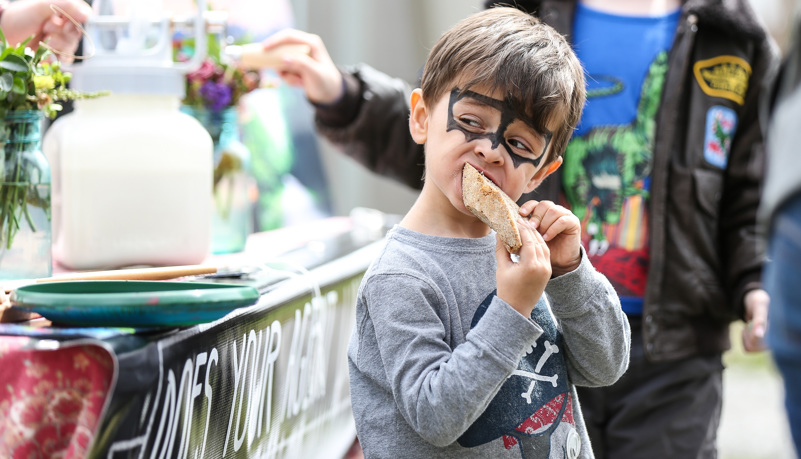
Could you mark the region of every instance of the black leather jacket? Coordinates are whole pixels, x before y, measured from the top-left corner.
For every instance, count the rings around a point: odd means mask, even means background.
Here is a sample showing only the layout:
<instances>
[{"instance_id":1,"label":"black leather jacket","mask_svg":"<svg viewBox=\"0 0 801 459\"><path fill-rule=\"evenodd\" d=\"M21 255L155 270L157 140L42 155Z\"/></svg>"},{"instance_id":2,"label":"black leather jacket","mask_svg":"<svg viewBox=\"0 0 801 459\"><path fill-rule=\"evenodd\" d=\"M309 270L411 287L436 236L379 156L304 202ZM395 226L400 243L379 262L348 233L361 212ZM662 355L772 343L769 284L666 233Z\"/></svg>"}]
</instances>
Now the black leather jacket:
<instances>
[{"instance_id":1,"label":"black leather jacket","mask_svg":"<svg viewBox=\"0 0 801 459\"><path fill-rule=\"evenodd\" d=\"M765 86L778 68L779 51L759 24L746 0L686 0L683 5L675 40L669 56L668 71L658 114L650 199L650 266L642 320L646 349L652 361L675 359L692 355L724 352L729 346L728 323L744 317L743 295L749 290L760 287L762 253L755 226L764 164L763 129L759 117L758 103ZM413 142L408 131L409 85L363 65L344 70L347 92L337 105L317 108L317 125L321 133L344 152L374 171L414 187L421 188L424 162L422 148ZM704 142L707 111L713 105L728 107L737 113L737 127L725 170L711 165L704 160ZM570 38L575 1L516 1ZM747 89L737 89L743 100L733 100L731 91L715 92L715 82L704 78L704 70L715 73L719 55L726 62L741 62L734 69L747 78ZM522 199L558 199L561 186L559 173L551 175L535 192Z\"/></svg>"}]
</instances>

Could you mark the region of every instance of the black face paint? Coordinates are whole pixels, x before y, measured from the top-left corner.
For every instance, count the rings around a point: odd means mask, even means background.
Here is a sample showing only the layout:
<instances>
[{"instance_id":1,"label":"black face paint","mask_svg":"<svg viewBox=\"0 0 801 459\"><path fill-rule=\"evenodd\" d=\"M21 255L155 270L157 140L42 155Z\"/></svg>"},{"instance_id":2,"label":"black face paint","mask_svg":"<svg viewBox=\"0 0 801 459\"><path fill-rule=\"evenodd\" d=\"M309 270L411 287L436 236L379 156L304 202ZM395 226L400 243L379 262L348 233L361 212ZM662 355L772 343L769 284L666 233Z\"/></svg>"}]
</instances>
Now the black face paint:
<instances>
[{"instance_id":1,"label":"black face paint","mask_svg":"<svg viewBox=\"0 0 801 459\"><path fill-rule=\"evenodd\" d=\"M521 164L530 163L538 167L547 149L553 135L549 130L543 134L544 144L542 151L537 158L529 158L516 154L505 139L505 132L508 128L518 117L509 102L496 99L471 91L462 91L456 86L450 94L448 113L447 131L458 130L464 134L467 142L480 139L489 139L493 149L497 149L499 145L503 145L512 160L514 167L518 168ZM495 109L500 113L501 119L496 132L490 132L478 133L470 131L454 118L453 108L456 103L465 98L473 99L481 104ZM529 122L525 124L537 131Z\"/></svg>"}]
</instances>

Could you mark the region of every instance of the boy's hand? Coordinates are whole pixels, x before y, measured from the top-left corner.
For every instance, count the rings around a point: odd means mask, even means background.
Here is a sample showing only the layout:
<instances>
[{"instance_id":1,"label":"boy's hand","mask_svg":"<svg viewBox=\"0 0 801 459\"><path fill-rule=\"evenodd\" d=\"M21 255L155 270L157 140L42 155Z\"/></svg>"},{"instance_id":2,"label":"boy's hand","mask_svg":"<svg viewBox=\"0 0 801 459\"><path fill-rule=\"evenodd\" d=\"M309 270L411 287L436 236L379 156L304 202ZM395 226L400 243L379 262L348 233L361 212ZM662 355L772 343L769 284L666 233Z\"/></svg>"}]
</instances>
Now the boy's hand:
<instances>
[{"instance_id":1,"label":"boy's hand","mask_svg":"<svg viewBox=\"0 0 801 459\"><path fill-rule=\"evenodd\" d=\"M272 35L262 42L265 50L288 44L304 44L310 47L310 55L288 55L284 57L281 65L276 69L281 77L290 85L302 87L309 101L319 104L329 104L337 101L343 95L343 77L329 55L321 38L316 35L293 29L284 29Z\"/></svg>"},{"instance_id":2,"label":"boy's hand","mask_svg":"<svg viewBox=\"0 0 801 459\"><path fill-rule=\"evenodd\" d=\"M542 237L550 249L550 259L552 267L552 276L556 277L574 270L578 267L581 261L581 231L579 219L569 210L550 201L536 201L532 200L523 204L520 209L520 214L529 218L529 223Z\"/></svg>"},{"instance_id":3,"label":"boy's hand","mask_svg":"<svg viewBox=\"0 0 801 459\"><path fill-rule=\"evenodd\" d=\"M551 269L550 252L548 246L539 233L531 228L527 222L522 218L518 220L522 246L518 252L519 262L513 262L510 255L502 241L498 237L496 245L496 256L497 264L496 279L498 296L527 318L531 313L544 291L547 283L551 276Z\"/></svg>"}]
</instances>

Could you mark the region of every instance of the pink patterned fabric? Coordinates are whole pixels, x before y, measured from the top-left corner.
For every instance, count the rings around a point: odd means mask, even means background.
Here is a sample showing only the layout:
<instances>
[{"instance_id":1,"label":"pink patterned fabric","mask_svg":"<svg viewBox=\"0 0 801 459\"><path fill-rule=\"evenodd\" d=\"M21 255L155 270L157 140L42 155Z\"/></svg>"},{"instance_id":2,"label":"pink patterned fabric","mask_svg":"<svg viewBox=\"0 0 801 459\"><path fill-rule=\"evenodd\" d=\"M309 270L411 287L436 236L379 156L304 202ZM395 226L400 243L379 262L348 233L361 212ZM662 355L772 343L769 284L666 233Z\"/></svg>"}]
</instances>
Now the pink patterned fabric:
<instances>
[{"instance_id":1,"label":"pink patterned fabric","mask_svg":"<svg viewBox=\"0 0 801 459\"><path fill-rule=\"evenodd\" d=\"M83 458L87 456L100 423L107 400L110 396L116 370L115 360L109 351L100 345L84 342L62 347L36 349L35 345L42 342L28 337L0 336L0 437L0 458Z\"/></svg>"}]
</instances>

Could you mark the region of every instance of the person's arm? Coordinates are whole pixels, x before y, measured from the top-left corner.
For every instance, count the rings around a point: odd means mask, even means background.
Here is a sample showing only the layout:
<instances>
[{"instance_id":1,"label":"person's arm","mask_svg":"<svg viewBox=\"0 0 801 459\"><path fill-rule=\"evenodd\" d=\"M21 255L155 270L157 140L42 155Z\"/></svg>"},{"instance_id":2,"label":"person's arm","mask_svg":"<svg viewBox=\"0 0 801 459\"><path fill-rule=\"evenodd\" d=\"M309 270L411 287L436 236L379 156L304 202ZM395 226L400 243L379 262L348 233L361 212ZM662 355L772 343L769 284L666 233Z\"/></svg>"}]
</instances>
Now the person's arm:
<instances>
[{"instance_id":1,"label":"person's arm","mask_svg":"<svg viewBox=\"0 0 801 459\"><path fill-rule=\"evenodd\" d=\"M520 359L542 333L542 329L496 296L479 322L468 333L464 342L452 349L448 344L448 332L439 314L449 314L439 308L444 308L440 287L413 274L374 275L361 290L366 301L382 365L397 407L409 426L428 442L436 446L446 446L454 443L484 411L503 383L516 368Z\"/></svg>"},{"instance_id":2,"label":"person's arm","mask_svg":"<svg viewBox=\"0 0 801 459\"><path fill-rule=\"evenodd\" d=\"M545 291L554 314L557 318L565 341L566 359L571 380L575 385L595 387L611 385L621 377L628 367L631 333L628 321L622 310L618 296L606 277L595 270L582 247L582 257L578 268L573 271L554 278L547 285Z\"/></svg>"},{"instance_id":3,"label":"person's arm","mask_svg":"<svg viewBox=\"0 0 801 459\"><path fill-rule=\"evenodd\" d=\"M581 225L577 217L566 208L547 200L543 201L528 201L521 206L520 215L528 217L527 223L521 225L521 238L525 226L531 228L534 235L547 244L553 275L545 286L545 292L549 299L552 311L559 321L566 346L566 359L571 380L577 385L590 386L601 386L613 384L625 371L629 362L630 332L628 321L623 313L618 296L606 277L596 271L589 261L581 242ZM497 261L499 274L498 291L500 295L502 283L500 275L506 264L500 257ZM547 175L557 169L561 163L559 159L542 172ZM517 282L518 287L532 283L529 279ZM519 266L511 271L519 271Z\"/></svg>"},{"instance_id":4,"label":"person's arm","mask_svg":"<svg viewBox=\"0 0 801 459\"><path fill-rule=\"evenodd\" d=\"M285 29L267 38L262 44L266 50L277 49L283 45L306 45L310 51L308 55L285 55L276 69L286 83L303 88L308 99L316 108L316 125L319 133L345 153L375 173L394 179L416 189L422 188L422 179L424 167L423 148L411 139L408 125L411 88L406 82L388 76L366 65L341 70L333 63L321 38L316 35L293 29Z\"/></svg>"},{"instance_id":5,"label":"person's arm","mask_svg":"<svg viewBox=\"0 0 801 459\"><path fill-rule=\"evenodd\" d=\"M409 133L409 98L413 88L406 81L391 77L364 64L344 69L347 92L340 101L342 106L317 107L316 126L321 134L343 152L373 172L400 182L415 189L422 189L424 170L424 147L415 143ZM337 117L337 113L346 115ZM348 114L352 117L348 123Z\"/></svg>"}]
</instances>

